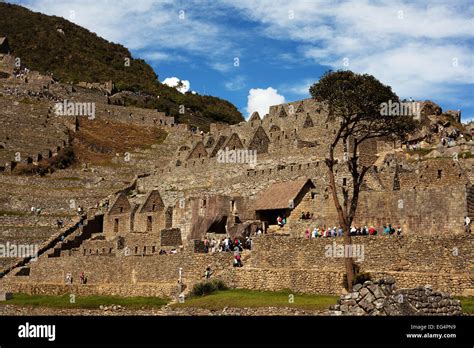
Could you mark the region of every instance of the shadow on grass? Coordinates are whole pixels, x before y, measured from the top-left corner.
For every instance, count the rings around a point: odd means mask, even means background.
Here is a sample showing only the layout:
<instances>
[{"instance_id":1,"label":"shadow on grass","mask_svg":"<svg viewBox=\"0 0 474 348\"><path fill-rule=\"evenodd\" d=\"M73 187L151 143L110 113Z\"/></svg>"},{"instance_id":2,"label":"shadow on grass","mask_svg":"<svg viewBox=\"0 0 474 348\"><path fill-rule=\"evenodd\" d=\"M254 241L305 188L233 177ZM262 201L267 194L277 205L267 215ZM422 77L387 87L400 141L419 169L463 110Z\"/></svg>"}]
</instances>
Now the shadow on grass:
<instances>
[{"instance_id":1,"label":"shadow on grass","mask_svg":"<svg viewBox=\"0 0 474 348\"><path fill-rule=\"evenodd\" d=\"M185 303L177 303L170 305L174 308L194 307L214 310L218 310L227 307L241 308L246 307L256 308L259 307L290 307L312 310L326 310L331 305L335 304L339 297L331 295L323 295L299 294L286 290L274 292L266 291L257 291L241 289L229 289L231 290L218 291L209 295L201 296L193 296L185 300Z\"/></svg>"},{"instance_id":2,"label":"shadow on grass","mask_svg":"<svg viewBox=\"0 0 474 348\"><path fill-rule=\"evenodd\" d=\"M101 306L119 305L126 308L138 309L139 308L159 308L169 302L167 300L156 297L130 297L108 296L73 296L68 294L59 296L47 295L31 295L19 293L14 295L13 298L5 302L1 302L0 304L5 304L23 306L57 308L72 308L93 309L97 309Z\"/></svg>"}]
</instances>

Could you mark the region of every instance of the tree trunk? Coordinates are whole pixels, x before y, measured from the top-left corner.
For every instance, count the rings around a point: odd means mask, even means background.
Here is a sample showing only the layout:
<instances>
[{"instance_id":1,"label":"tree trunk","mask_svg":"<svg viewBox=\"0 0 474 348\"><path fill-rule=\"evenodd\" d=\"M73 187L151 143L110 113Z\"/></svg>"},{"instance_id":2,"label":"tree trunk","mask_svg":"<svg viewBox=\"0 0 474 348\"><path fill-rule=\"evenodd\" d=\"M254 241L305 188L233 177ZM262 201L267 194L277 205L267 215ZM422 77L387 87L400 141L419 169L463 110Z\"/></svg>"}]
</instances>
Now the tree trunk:
<instances>
[{"instance_id":1,"label":"tree trunk","mask_svg":"<svg viewBox=\"0 0 474 348\"><path fill-rule=\"evenodd\" d=\"M355 275L354 274L354 265L352 257L349 257L353 255L345 255L344 260L345 269L347 278L348 290L350 292L352 291L353 283ZM350 231L350 226L344 226L344 249L345 251L345 246L350 245L352 244L351 240Z\"/></svg>"},{"instance_id":2,"label":"tree trunk","mask_svg":"<svg viewBox=\"0 0 474 348\"><path fill-rule=\"evenodd\" d=\"M333 150L331 147L329 154L329 158L327 162L328 168L329 184L331 189L334 202L336 210L338 214L339 225L343 228L344 240L344 251L346 245L351 245L350 226L352 221L348 221L348 217L339 202L337 195L337 191L334 173L333 170ZM352 291L352 287L354 278L354 268L353 259L349 257L344 257L344 261L346 273L348 284L348 288L349 292Z\"/></svg>"}]
</instances>

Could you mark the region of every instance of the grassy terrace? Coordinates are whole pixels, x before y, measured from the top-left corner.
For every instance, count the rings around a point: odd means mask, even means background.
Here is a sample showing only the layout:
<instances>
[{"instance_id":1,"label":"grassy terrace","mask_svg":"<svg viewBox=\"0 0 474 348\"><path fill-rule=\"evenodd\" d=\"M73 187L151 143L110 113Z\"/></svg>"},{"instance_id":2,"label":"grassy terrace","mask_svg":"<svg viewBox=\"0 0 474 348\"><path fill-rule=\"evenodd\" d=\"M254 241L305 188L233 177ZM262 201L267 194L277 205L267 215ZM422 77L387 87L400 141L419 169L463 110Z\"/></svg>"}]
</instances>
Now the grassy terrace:
<instances>
[{"instance_id":1,"label":"grassy terrace","mask_svg":"<svg viewBox=\"0 0 474 348\"><path fill-rule=\"evenodd\" d=\"M327 310L329 306L336 303L338 296L328 295L313 295L293 294L289 291L270 292L268 291L256 291L240 289L234 289L230 290L218 291L209 295L203 296L194 296L188 299L183 303L175 303L171 305L174 308L202 308L212 310L219 310L229 307L239 308L276 307L291 307L309 310L318 310L322 311ZM69 295L56 296L46 295L38 295L14 294L14 298L5 302L0 302L0 306L5 304L23 306L57 308L70 308L97 309L101 306L119 305L129 309L152 308L160 308L169 302L167 300L155 297L129 297L107 296L76 296L75 303L71 303ZM455 297L461 301L464 314L474 315L474 297ZM294 295L294 302L290 303L290 295Z\"/></svg>"},{"instance_id":2,"label":"grassy terrace","mask_svg":"<svg viewBox=\"0 0 474 348\"><path fill-rule=\"evenodd\" d=\"M129 297L107 296L75 296L75 303L71 303L70 295L55 296L47 295L29 295L20 293L14 295L12 299L5 302L0 302L0 305L5 304L23 306L39 307L58 308L72 308L95 309L99 309L100 306L119 305L124 307L133 309L146 308L160 308L168 302L163 299L155 297Z\"/></svg>"},{"instance_id":3,"label":"grassy terrace","mask_svg":"<svg viewBox=\"0 0 474 348\"><path fill-rule=\"evenodd\" d=\"M226 307L291 307L300 308L310 310L326 310L331 305L336 303L338 296L326 295L310 295L296 294L289 291L270 292L268 291L256 291L240 289L233 289L231 290L218 291L209 295L198 297L192 297L188 299L183 303L176 303L171 306L176 308L195 307L216 310L222 309ZM289 301L293 298L293 302Z\"/></svg>"},{"instance_id":4,"label":"grassy terrace","mask_svg":"<svg viewBox=\"0 0 474 348\"><path fill-rule=\"evenodd\" d=\"M460 300L461 301L461 305L464 313L472 315L474 315L474 297L455 297L455 298Z\"/></svg>"}]
</instances>

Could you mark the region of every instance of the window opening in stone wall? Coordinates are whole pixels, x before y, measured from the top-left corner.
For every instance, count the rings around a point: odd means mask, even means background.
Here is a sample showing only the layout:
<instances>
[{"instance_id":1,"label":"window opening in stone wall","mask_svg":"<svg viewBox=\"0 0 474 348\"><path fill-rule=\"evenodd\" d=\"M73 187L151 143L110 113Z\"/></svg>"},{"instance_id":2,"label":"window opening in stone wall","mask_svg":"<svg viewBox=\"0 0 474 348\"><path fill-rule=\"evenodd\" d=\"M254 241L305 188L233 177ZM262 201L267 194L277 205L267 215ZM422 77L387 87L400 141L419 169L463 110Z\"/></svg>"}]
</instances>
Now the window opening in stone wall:
<instances>
[{"instance_id":1,"label":"window opening in stone wall","mask_svg":"<svg viewBox=\"0 0 474 348\"><path fill-rule=\"evenodd\" d=\"M146 231L148 232L152 231L152 216L147 216L147 222Z\"/></svg>"}]
</instances>

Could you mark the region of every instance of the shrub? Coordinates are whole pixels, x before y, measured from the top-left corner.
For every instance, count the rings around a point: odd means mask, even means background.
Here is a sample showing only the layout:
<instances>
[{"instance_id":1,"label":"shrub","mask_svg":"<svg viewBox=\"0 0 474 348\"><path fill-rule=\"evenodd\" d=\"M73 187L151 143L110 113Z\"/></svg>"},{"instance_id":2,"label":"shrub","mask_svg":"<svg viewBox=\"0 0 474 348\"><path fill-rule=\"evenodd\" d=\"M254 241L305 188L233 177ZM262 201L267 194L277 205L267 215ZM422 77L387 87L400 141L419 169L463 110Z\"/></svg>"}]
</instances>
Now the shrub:
<instances>
[{"instance_id":1,"label":"shrub","mask_svg":"<svg viewBox=\"0 0 474 348\"><path fill-rule=\"evenodd\" d=\"M194 284L191 294L193 296L203 296L208 295L217 291L227 290L228 288L222 280L216 279L214 279L210 281L206 281Z\"/></svg>"}]
</instances>

